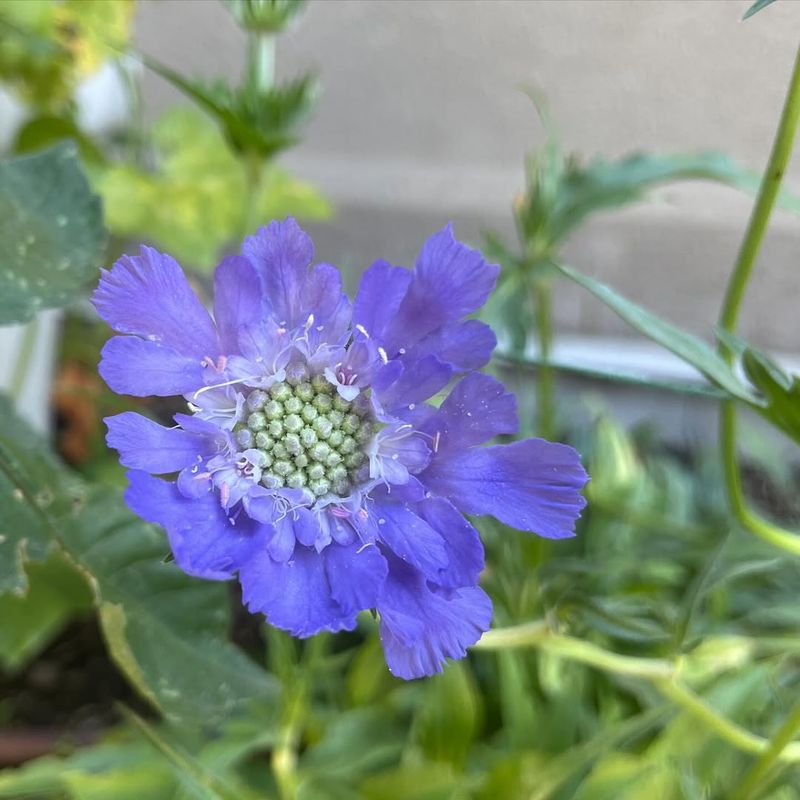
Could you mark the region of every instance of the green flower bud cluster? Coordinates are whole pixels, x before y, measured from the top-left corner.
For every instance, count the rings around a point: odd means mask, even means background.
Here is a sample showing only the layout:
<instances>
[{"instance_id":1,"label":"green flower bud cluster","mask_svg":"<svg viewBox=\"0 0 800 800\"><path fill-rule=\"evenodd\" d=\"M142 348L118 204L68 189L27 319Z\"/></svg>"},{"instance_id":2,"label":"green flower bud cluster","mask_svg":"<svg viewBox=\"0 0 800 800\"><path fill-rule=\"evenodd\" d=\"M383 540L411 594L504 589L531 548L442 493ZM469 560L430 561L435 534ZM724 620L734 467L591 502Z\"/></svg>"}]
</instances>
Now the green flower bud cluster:
<instances>
[{"instance_id":1,"label":"green flower bud cluster","mask_svg":"<svg viewBox=\"0 0 800 800\"><path fill-rule=\"evenodd\" d=\"M346 401L337 394L333 386L320 374L308 380L294 380L277 383L265 391L257 389L250 392L245 401L246 419L234 429L237 443L241 449L259 449L266 458L262 467L261 483L268 488L307 488L316 498L329 494L346 495L356 481L356 475L367 460L364 448L377 430L363 403Z\"/></svg>"}]
</instances>

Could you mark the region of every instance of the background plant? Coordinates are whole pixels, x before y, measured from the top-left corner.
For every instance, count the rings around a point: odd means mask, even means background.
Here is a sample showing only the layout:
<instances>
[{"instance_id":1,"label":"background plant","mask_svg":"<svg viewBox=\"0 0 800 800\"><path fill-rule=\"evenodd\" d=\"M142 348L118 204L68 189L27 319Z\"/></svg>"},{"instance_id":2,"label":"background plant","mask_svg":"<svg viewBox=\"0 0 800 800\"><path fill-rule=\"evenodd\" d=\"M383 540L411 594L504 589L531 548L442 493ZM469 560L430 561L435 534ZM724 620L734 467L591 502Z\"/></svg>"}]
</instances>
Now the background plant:
<instances>
[{"instance_id":1,"label":"background plant","mask_svg":"<svg viewBox=\"0 0 800 800\"><path fill-rule=\"evenodd\" d=\"M69 466L17 417L9 400L0 404L0 662L7 674L23 675L49 641L74 615L97 615L106 649L132 689L91 747L76 747L0 774L0 797L111 798L556 798L792 798L800 795L798 720L797 541L787 526L800 517L796 477L763 440L754 438L743 484L735 450L736 410L743 405L797 441L797 382L735 333L737 313L789 155L796 126L800 82L795 68L770 163L759 182L722 154L659 156L641 153L615 161L566 159L549 122L549 143L530 159L526 191L514 204L518 248L492 237L486 249L504 266L492 322L508 322L503 352L494 365L520 384L524 432L565 432L589 463L588 509L576 539L552 545L480 520L488 552L484 585L495 602L495 628L466 660L431 680L404 685L385 672L373 621L367 617L353 634L297 642L272 629L244 631L226 587L187 579L166 562L164 535L129 514L117 490L118 476L103 458L100 438ZM72 304L109 258L96 192L106 200L105 223L114 235L145 237L202 269L243 225L253 225L270 208L251 204L253 219L231 213L224 234L209 236L201 202L247 194L271 203L272 157L295 135L272 136L278 91L268 81L272 36L297 8L293 3L254 0L230 6L252 37L248 71L243 86L212 90L149 61L196 104L194 110L173 112L143 139L135 125L115 148L73 132L81 155L69 144L6 162L0 170L0 312L5 322L25 319L42 307ZM678 329L562 261L561 245L591 214L637 201L653 186L686 178L712 179L759 193L713 344ZM641 332L695 366L709 381L701 390L724 403L719 453L674 452L662 444L654 427L625 432L594 403L561 412L555 389L559 366L551 359L551 296L563 279L576 282ZM33 102L75 124L66 89L80 72L61 49L50 67L44 60L9 71ZM66 321L64 358L92 369L106 332L82 316ZM133 202L130 222L113 221L130 210L113 198L122 185L147 208L154 193L171 198L186 224L162 231ZM115 403L88 385L90 423ZM765 500L777 521L764 521L743 499L744 488ZM41 144L64 137L66 128L43 122ZM36 34L61 48L52 20ZM14 722L15 698L7 697L0 711ZM60 81L35 81L57 69ZM697 391L677 383L657 390ZM531 360L529 338L539 345ZM15 19L14 31L31 32Z\"/></svg>"}]
</instances>

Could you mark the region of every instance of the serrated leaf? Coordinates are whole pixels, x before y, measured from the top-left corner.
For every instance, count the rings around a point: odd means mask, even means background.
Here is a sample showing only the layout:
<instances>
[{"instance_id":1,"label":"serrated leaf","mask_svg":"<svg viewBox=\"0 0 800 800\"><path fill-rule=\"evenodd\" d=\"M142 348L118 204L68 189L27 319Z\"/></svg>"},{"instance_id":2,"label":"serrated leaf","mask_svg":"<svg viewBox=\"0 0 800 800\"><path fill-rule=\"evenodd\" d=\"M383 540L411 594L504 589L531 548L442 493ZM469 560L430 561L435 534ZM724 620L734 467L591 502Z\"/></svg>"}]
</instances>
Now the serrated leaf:
<instances>
[{"instance_id":1,"label":"serrated leaf","mask_svg":"<svg viewBox=\"0 0 800 800\"><path fill-rule=\"evenodd\" d=\"M641 333L673 353L694 367L714 384L732 396L757 406L761 403L748 387L741 382L727 363L704 340L677 327L621 295L603 283L566 266L559 265L558 269L567 277L587 289L625 321Z\"/></svg>"},{"instance_id":2,"label":"serrated leaf","mask_svg":"<svg viewBox=\"0 0 800 800\"><path fill-rule=\"evenodd\" d=\"M12 510L4 516L6 540L0 546L0 573L6 589L24 587L24 575L14 565L15 559L43 558L54 541L59 543L70 558L90 579L112 656L134 685L170 719L181 723L214 724L255 698L274 696L275 682L228 640L229 608L227 588L224 584L200 581L183 574L176 565L162 563L168 548L162 533L133 515L125 506L117 490L85 487L51 456L36 435L12 413L7 400L0 404L0 508Z\"/></svg>"},{"instance_id":3,"label":"serrated leaf","mask_svg":"<svg viewBox=\"0 0 800 800\"><path fill-rule=\"evenodd\" d=\"M0 164L0 324L25 321L42 308L61 306L71 301L95 276L101 261L105 240L99 199L92 193L80 167L74 145L63 144L42 153L18 158Z\"/></svg>"}]
</instances>

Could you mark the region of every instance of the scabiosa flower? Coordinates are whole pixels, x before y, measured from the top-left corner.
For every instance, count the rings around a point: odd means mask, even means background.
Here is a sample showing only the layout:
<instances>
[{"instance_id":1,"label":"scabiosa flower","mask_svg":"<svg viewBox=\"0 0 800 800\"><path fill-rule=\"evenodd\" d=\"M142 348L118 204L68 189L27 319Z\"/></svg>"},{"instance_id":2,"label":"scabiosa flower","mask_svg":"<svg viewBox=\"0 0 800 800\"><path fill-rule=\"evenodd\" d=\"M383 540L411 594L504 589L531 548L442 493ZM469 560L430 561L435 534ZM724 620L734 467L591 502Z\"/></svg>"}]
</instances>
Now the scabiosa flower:
<instances>
[{"instance_id":1,"label":"scabiosa flower","mask_svg":"<svg viewBox=\"0 0 800 800\"><path fill-rule=\"evenodd\" d=\"M359 611L376 609L387 662L392 673L408 680L441 671L445 658L460 658L490 625L492 603L477 583L485 558L477 531L461 514L490 515L511 526L550 538L570 536L584 503L580 492L587 478L574 449L535 438L506 445L481 446L498 435L514 433L518 426L515 400L495 378L474 371L486 364L497 341L487 324L464 318L482 306L495 284L498 268L456 240L449 226L425 242L413 271L379 261L366 271L352 304L344 294L337 269L325 263L312 266L313 244L292 219L271 223L244 241L240 255L226 257L215 271L212 319L173 258L143 246L138 256L125 256L103 274L93 299L99 314L121 335L110 339L103 350L100 372L113 391L131 395L183 395L189 406L170 429L132 412L109 417L107 440L130 470L126 501L138 515L165 528L177 564L190 575L221 581L238 576L248 608L298 637L354 628ZM430 400L452 386L439 406Z\"/></svg>"}]
</instances>

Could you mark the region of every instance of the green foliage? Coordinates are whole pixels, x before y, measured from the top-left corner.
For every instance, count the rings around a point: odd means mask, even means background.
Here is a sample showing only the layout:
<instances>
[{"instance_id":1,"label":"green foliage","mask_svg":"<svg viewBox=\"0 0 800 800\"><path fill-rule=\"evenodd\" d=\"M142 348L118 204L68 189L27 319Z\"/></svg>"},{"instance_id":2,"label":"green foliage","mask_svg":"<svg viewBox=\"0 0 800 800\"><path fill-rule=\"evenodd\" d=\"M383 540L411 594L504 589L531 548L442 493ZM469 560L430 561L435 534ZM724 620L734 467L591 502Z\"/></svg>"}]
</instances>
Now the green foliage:
<instances>
[{"instance_id":1,"label":"green foliage","mask_svg":"<svg viewBox=\"0 0 800 800\"><path fill-rule=\"evenodd\" d=\"M282 31L291 19L295 17L305 6L306 0L221 0L239 24L246 30L258 33L272 34Z\"/></svg>"},{"instance_id":2,"label":"green foliage","mask_svg":"<svg viewBox=\"0 0 800 800\"><path fill-rule=\"evenodd\" d=\"M71 114L73 93L80 79L96 71L104 61L116 55L118 48L123 47L130 33L134 5L132 0L67 0L57 3L49 0L3 0L0 4L0 80L7 82L38 111L53 114Z\"/></svg>"},{"instance_id":3,"label":"green foliage","mask_svg":"<svg viewBox=\"0 0 800 800\"><path fill-rule=\"evenodd\" d=\"M743 21L751 17L755 14L768 6L776 0L756 0L748 9L745 13L742 18Z\"/></svg>"},{"instance_id":4,"label":"green foliage","mask_svg":"<svg viewBox=\"0 0 800 800\"><path fill-rule=\"evenodd\" d=\"M0 667L9 672L21 668L75 615L89 610L92 606L92 594L84 576L56 548L43 563L28 562L24 567L26 588L24 595L7 592L0 595L0 618L4 621L0 627Z\"/></svg>"},{"instance_id":5,"label":"green foliage","mask_svg":"<svg viewBox=\"0 0 800 800\"><path fill-rule=\"evenodd\" d=\"M282 86L261 87L252 80L237 88L218 83L209 86L187 79L167 66L148 57L143 59L146 66L191 99L197 107L203 109L219 126L232 149L240 154L252 154L261 158L270 158L297 142L296 129L309 112L314 99L314 82L310 76L304 76Z\"/></svg>"},{"instance_id":6,"label":"green foliage","mask_svg":"<svg viewBox=\"0 0 800 800\"><path fill-rule=\"evenodd\" d=\"M771 359L765 354L752 347L746 347L741 357L743 368L748 378L763 396L766 406L761 413L775 426L800 443L800 379L795 375L788 375Z\"/></svg>"},{"instance_id":7,"label":"green foliage","mask_svg":"<svg viewBox=\"0 0 800 800\"><path fill-rule=\"evenodd\" d=\"M23 157L0 163L0 263L0 324L27 320L37 310L66 304L97 275L105 241L99 199L93 195L79 166L74 148L69 145L61 145L40 154Z\"/></svg>"},{"instance_id":8,"label":"green foliage","mask_svg":"<svg viewBox=\"0 0 800 800\"><path fill-rule=\"evenodd\" d=\"M222 247L235 241L243 230L249 232L251 224L289 214L305 218L324 218L330 213L327 203L310 185L292 177L278 166L269 165L265 169L255 198L249 195L244 164L231 152L217 129L204 115L193 109L173 109L165 114L153 128L153 141L157 162L156 171L147 172L130 163L114 165L97 172L95 183L104 200L108 225L117 235L150 241L188 265L204 269L214 266Z\"/></svg>"},{"instance_id":9,"label":"green foliage","mask_svg":"<svg viewBox=\"0 0 800 800\"><path fill-rule=\"evenodd\" d=\"M12 510L4 519L2 590L24 591L26 562L44 557L56 542L90 581L109 650L132 684L170 719L213 724L253 698L269 696L275 688L266 675L241 652L227 641L229 617L225 586L193 580L173 565L162 563L168 548L161 534L129 512L116 491L84 486L52 457L37 436L13 414L6 400L0 406L0 507Z\"/></svg>"},{"instance_id":10,"label":"green foliage","mask_svg":"<svg viewBox=\"0 0 800 800\"><path fill-rule=\"evenodd\" d=\"M666 348L694 367L720 388L734 397L756 404L756 399L749 387L741 382L726 361L701 339L665 321L619 294L603 283L564 266L559 266L559 271L588 290L639 332Z\"/></svg>"}]
</instances>

